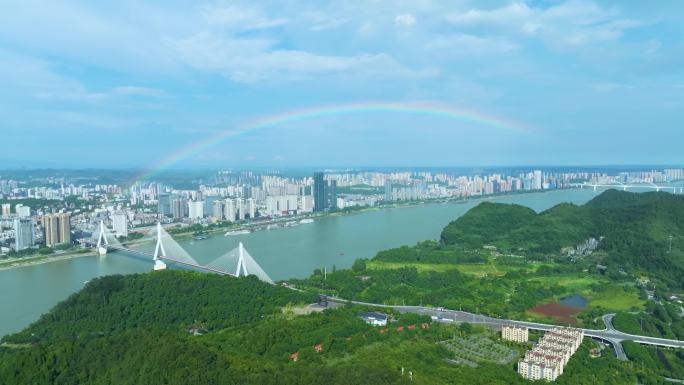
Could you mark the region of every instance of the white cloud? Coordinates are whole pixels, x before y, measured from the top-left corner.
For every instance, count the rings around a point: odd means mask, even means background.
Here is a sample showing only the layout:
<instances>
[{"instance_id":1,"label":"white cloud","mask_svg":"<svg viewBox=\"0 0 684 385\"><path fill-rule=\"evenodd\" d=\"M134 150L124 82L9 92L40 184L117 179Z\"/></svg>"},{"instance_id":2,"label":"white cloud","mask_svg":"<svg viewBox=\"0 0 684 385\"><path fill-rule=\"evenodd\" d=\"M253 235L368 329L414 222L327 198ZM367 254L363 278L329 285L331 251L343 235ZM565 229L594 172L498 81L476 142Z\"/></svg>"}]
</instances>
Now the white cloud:
<instances>
[{"instance_id":1,"label":"white cloud","mask_svg":"<svg viewBox=\"0 0 684 385\"><path fill-rule=\"evenodd\" d=\"M251 30L266 29L281 26L289 22L288 18L270 18L263 15L259 10L253 8L242 6L233 5L226 7L221 7L203 8L203 16L212 24L239 30Z\"/></svg>"},{"instance_id":2,"label":"white cloud","mask_svg":"<svg viewBox=\"0 0 684 385\"><path fill-rule=\"evenodd\" d=\"M436 75L436 71L432 69L413 70L405 67L387 54L360 54L348 56L338 56L324 55L293 49L274 49L271 42L261 39L246 39L222 38L209 34L202 34L172 43L189 66L204 70L217 71L237 82L253 82L270 78L287 80L291 78L301 78L307 76L327 73L353 75L362 75L413 77L428 77Z\"/></svg>"},{"instance_id":3,"label":"white cloud","mask_svg":"<svg viewBox=\"0 0 684 385\"><path fill-rule=\"evenodd\" d=\"M348 23L352 19L348 17L337 17L329 16L322 12L305 12L302 16L303 22L309 25L308 30L313 31L323 31L337 28L342 26Z\"/></svg>"},{"instance_id":4,"label":"white cloud","mask_svg":"<svg viewBox=\"0 0 684 385\"><path fill-rule=\"evenodd\" d=\"M425 45L427 50L448 50L454 53L478 54L497 53L505 53L514 51L519 48L517 44L507 39L502 38L484 37L468 34L452 34L450 35L440 36L429 42Z\"/></svg>"},{"instance_id":5,"label":"white cloud","mask_svg":"<svg viewBox=\"0 0 684 385\"><path fill-rule=\"evenodd\" d=\"M49 62L7 51L0 50L0 81L6 94L11 92L14 98L19 97L25 97L52 100L93 101L104 99L107 94L96 92L89 92L81 82L58 74Z\"/></svg>"},{"instance_id":6,"label":"white cloud","mask_svg":"<svg viewBox=\"0 0 684 385\"><path fill-rule=\"evenodd\" d=\"M641 22L622 17L619 11L612 9L605 9L592 2L577 0L571 0L548 8L532 7L525 3L515 2L495 9L472 9L462 12L451 13L445 17L447 21L462 28L483 28L526 37L540 38L550 45L562 47L570 47L611 42L619 39L625 30L643 25Z\"/></svg>"},{"instance_id":7,"label":"white cloud","mask_svg":"<svg viewBox=\"0 0 684 385\"><path fill-rule=\"evenodd\" d=\"M395 25L399 27L405 27L403 28L415 26L414 25L416 24L416 19L412 14L408 13L407 14L403 14L395 16Z\"/></svg>"},{"instance_id":8,"label":"white cloud","mask_svg":"<svg viewBox=\"0 0 684 385\"><path fill-rule=\"evenodd\" d=\"M166 95L165 91L159 89L146 87L136 86L120 86L114 88L113 92L118 95L127 96L137 96L160 97Z\"/></svg>"}]
</instances>

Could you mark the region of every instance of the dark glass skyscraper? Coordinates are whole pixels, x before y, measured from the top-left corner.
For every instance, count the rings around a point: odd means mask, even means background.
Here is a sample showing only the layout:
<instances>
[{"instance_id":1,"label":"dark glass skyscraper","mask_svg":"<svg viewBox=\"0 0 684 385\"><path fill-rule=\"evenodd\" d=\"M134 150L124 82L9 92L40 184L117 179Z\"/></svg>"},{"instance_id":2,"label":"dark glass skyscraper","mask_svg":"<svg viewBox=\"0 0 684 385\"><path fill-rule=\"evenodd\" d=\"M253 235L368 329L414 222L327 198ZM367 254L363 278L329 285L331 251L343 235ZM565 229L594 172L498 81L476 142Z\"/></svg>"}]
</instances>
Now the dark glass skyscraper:
<instances>
[{"instance_id":1,"label":"dark glass skyscraper","mask_svg":"<svg viewBox=\"0 0 684 385\"><path fill-rule=\"evenodd\" d=\"M324 178L325 174L322 172L314 172L314 184L313 188L314 200L314 211L318 212L320 211L324 211L327 205L326 187L326 182Z\"/></svg>"}]
</instances>

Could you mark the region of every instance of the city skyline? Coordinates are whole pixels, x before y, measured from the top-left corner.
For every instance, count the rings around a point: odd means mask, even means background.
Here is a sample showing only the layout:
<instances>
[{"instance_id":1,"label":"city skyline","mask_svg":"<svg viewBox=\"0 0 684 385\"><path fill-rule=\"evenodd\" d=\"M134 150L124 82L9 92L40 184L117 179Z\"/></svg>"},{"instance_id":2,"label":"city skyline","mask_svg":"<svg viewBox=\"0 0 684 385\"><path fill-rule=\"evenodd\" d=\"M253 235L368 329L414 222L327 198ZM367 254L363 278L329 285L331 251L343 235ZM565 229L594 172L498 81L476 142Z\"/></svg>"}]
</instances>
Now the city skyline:
<instances>
[{"instance_id":1,"label":"city skyline","mask_svg":"<svg viewBox=\"0 0 684 385\"><path fill-rule=\"evenodd\" d=\"M0 17L0 67L3 152L0 161L6 167L88 167L156 169L162 167L249 167L346 166L353 167L625 164L681 164L677 143L683 139L677 123L683 119L682 27L677 18L684 6L678 2L661 2L658 7L613 1L469 1L444 3L429 1L412 4L380 2L362 7L335 3L321 4L315 9L304 3L292 2L288 7L235 2L200 3L195 5L122 3L117 7L79 2L46 5L27 2L15 5ZM25 148L58 146L66 151L58 158L41 151L27 158Z\"/></svg>"}]
</instances>

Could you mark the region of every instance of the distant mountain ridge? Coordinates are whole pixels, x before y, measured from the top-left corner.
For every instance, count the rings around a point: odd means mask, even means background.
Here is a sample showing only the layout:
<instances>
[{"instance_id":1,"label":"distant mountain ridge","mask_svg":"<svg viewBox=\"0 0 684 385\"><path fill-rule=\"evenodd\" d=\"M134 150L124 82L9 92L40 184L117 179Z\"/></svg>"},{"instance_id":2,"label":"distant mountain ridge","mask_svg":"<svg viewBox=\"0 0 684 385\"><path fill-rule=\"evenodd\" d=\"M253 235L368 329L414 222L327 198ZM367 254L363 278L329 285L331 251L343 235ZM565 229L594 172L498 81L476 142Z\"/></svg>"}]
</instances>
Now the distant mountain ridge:
<instances>
[{"instance_id":1,"label":"distant mountain ridge","mask_svg":"<svg viewBox=\"0 0 684 385\"><path fill-rule=\"evenodd\" d=\"M582 206L566 203L560 204L538 214L526 207L518 205L484 202L472 209L463 216L447 225L441 233L441 242L445 244L473 248L492 245L504 251L524 254L532 258L542 258L547 255L560 253L562 248L575 246L591 237L597 238L604 237L598 249L607 252L609 262L621 267L634 269L666 278L679 286L684 286L684 196L661 192L633 193L609 189Z\"/></svg>"}]
</instances>

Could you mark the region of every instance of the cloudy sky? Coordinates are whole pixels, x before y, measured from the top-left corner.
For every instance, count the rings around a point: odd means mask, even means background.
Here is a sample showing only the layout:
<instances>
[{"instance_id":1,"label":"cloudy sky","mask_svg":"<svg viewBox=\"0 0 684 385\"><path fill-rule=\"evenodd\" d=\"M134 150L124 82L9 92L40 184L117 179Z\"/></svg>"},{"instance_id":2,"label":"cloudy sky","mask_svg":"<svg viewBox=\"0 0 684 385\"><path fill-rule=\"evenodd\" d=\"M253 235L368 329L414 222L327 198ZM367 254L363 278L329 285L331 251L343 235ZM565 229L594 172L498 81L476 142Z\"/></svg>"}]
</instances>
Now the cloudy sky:
<instances>
[{"instance_id":1,"label":"cloudy sky","mask_svg":"<svg viewBox=\"0 0 684 385\"><path fill-rule=\"evenodd\" d=\"M0 167L152 167L165 159L175 159L174 167L325 166L435 166L684 163L684 1L502 1L434 0L384 1L379 0L246 2L114 1L0 1ZM288 120L257 130L243 132L252 122L302 109L371 102L435 105L454 111L470 111L531 129L517 130L430 114L370 110L341 114L318 114L305 119ZM207 140L224 132L227 139L207 145ZM187 151L188 146L205 141L200 151Z\"/></svg>"}]
</instances>

